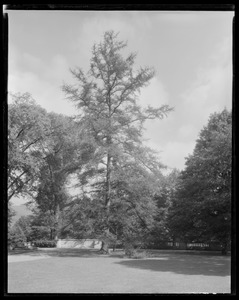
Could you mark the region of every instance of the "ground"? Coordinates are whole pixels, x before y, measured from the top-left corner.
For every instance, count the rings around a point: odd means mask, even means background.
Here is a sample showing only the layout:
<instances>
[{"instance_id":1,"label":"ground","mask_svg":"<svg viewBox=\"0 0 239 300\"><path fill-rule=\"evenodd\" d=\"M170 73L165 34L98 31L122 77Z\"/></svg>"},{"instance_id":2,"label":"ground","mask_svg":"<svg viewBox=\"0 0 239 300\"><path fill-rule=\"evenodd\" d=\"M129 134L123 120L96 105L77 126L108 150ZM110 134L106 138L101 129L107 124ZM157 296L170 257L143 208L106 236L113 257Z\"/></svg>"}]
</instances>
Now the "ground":
<instances>
[{"instance_id":1,"label":"ground","mask_svg":"<svg viewBox=\"0 0 239 300\"><path fill-rule=\"evenodd\" d=\"M205 293L230 293L230 256L222 256L218 254L178 251L156 251L152 252L151 257L140 259L132 259L126 258L119 252L112 253L111 255L103 255L94 250L68 249L47 249L49 250L21 251L12 251L8 257L8 293L125 293L149 293L158 294Z\"/></svg>"}]
</instances>

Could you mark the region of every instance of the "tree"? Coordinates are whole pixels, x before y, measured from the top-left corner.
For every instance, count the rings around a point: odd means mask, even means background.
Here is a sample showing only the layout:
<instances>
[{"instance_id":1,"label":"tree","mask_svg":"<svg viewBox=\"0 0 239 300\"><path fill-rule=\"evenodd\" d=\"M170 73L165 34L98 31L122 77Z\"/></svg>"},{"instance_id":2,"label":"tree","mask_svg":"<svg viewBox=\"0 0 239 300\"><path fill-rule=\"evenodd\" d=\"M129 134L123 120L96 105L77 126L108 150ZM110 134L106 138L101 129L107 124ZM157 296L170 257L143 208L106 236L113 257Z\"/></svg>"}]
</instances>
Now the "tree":
<instances>
[{"instance_id":1,"label":"tree","mask_svg":"<svg viewBox=\"0 0 239 300\"><path fill-rule=\"evenodd\" d=\"M32 216L21 216L14 224L11 228L8 229L8 245L14 248L18 246L24 246L25 242L27 242L30 240L31 230L31 222Z\"/></svg>"},{"instance_id":2,"label":"tree","mask_svg":"<svg viewBox=\"0 0 239 300\"><path fill-rule=\"evenodd\" d=\"M169 214L169 225L173 233L186 240L213 241L221 242L223 252L226 252L230 244L231 220L231 161L232 157L231 153L232 149L232 120L231 113L225 109L220 113L215 113L210 116L208 124L201 131L194 150L193 154L187 158L185 170L181 173L179 186Z\"/></svg>"},{"instance_id":3,"label":"tree","mask_svg":"<svg viewBox=\"0 0 239 300\"><path fill-rule=\"evenodd\" d=\"M53 226L52 223L52 219L49 213L48 212L44 213L38 212L35 210L33 214L28 216L23 216L18 219L14 225L10 232L10 236L14 232L14 236L18 236L23 237L24 241L27 242L33 242L39 240L53 240L52 232L51 230Z\"/></svg>"},{"instance_id":4,"label":"tree","mask_svg":"<svg viewBox=\"0 0 239 300\"><path fill-rule=\"evenodd\" d=\"M8 230L10 230L12 223L13 219L12 221L13 218L16 214L15 210L12 208L12 203L9 203L8 206Z\"/></svg>"},{"instance_id":5,"label":"tree","mask_svg":"<svg viewBox=\"0 0 239 300\"><path fill-rule=\"evenodd\" d=\"M11 95L13 103L9 104L8 121L8 201L14 196L24 195L29 194L38 178L38 172L43 160L42 159L42 153L38 147L43 144L45 138L50 132L49 120L45 110L36 104L30 94L26 93L24 94L19 94Z\"/></svg>"},{"instance_id":6,"label":"tree","mask_svg":"<svg viewBox=\"0 0 239 300\"><path fill-rule=\"evenodd\" d=\"M161 186L160 194L155 194L154 199L157 208L154 220L154 225L150 234L149 238L149 242L152 247L158 247L161 243L166 241L173 240L173 236L172 236L167 224L168 212L176 193L179 179L180 171L174 168L169 174L163 176Z\"/></svg>"},{"instance_id":7,"label":"tree","mask_svg":"<svg viewBox=\"0 0 239 300\"><path fill-rule=\"evenodd\" d=\"M36 187L36 197L30 202L34 202L37 206L38 214L48 216L47 226L51 232L50 237L57 240L61 235L61 230L65 225L65 213L64 211L65 207L71 205L71 198L67 190L67 184L70 179L70 175L75 173L77 170L81 170L89 155L89 149L85 150L85 143L83 144L81 133L79 126L72 118L54 113L48 115L51 122L50 126L51 130L51 135L48 136L41 148L42 153L44 153L44 162L40 169L39 181Z\"/></svg>"},{"instance_id":8,"label":"tree","mask_svg":"<svg viewBox=\"0 0 239 300\"><path fill-rule=\"evenodd\" d=\"M14 225L14 227L17 231L21 232L21 235L24 236L25 240L26 241L30 241L31 231L32 231L31 227L31 223L33 218L30 214L30 216L22 216L18 219Z\"/></svg>"},{"instance_id":9,"label":"tree","mask_svg":"<svg viewBox=\"0 0 239 300\"><path fill-rule=\"evenodd\" d=\"M141 108L137 103L140 89L146 86L154 75L154 70L148 67L139 69L137 72L133 68L136 56L135 54L130 54L125 60L121 53L122 49L126 47L127 43L117 40L117 35L113 31L105 32L103 42L93 46L90 68L86 75L79 67L71 71L77 81L77 85L64 85L63 90L68 98L75 103L80 112L81 122L87 132L90 143L95 150L93 159L91 161L91 190L97 188L95 194L91 193L91 197L99 199L102 203L104 213L102 231L103 248L107 252L107 237L111 235L110 223L114 194L118 192L119 188L115 189L119 170L124 170L124 174L120 174L121 178L125 176L125 181L129 180L128 174L133 174L126 166L131 165L133 170L136 164L138 170L142 170L147 169L149 173L156 175L160 173L161 165L157 160L155 155L147 148L142 145L142 132L144 122L148 119L163 118L171 109L168 105L164 105L159 108L153 108L149 106L145 109ZM130 187L133 192L137 183L137 179Z\"/></svg>"},{"instance_id":10,"label":"tree","mask_svg":"<svg viewBox=\"0 0 239 300\"><path fill-rule=\"evenodd\" d=\"M55 221L52 215L49 211L43 212L39 210L35 209L32 217L30 226L31 228L30 234L28 238L29 238L29 241L46 240L54 240L55 234L54 236L55 226Z\"/></svg>"},{"instance_id":11,"label":"tree","mask_svg":"<svg viewBox=\"0 0 239 300\"><path fill-rule=\"evenodd\" d=\"M23 246L26 241L26 238L24 234L20 228L16 226L14 226L9 230L8 235L8 247L9 245L11 250L11 248L14 249L15 247L22 246Z\"/></svg>"}]
</instances>

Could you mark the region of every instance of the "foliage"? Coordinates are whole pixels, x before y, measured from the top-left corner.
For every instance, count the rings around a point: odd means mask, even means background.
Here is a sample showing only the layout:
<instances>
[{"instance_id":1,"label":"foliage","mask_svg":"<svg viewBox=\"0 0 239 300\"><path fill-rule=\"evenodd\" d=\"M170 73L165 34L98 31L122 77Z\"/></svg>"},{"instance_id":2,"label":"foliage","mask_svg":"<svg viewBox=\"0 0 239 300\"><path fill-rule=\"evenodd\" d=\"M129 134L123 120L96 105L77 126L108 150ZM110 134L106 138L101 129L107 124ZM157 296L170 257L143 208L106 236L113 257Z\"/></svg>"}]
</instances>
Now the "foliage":
<instances>
[{"instance_id":1,"label":"foliage","mask_svg":"<svg viewBox=\"0 0 239 300\"><path fill-rule=\"evenodd\" d=\"M132 247L126 247L125 250L125 255L130 258L137 259L142 259L150 257L150 253L146 250L141 250L135 249Z\"/></svg>"},{"instance_id":2,"label":"foliage","mask_svg":"<svg viewBox=\"0 0 239 300\"><path fill-rule=\"evenodd\" d=\"M24 236L26 241L30 241L31 239L32 230L31 225L33 217L31 216L22 216L15 222L14 227L18 228Z\"/></svg>"},{"instance_id":3,"label":"foliage","mask_svg":"<svg viewBox=\"0 0 239 300\"><path fill-rule=\"evenodd\" d=\"M188 157L186 163L186 169L181 173L179 186L169 214L168 221L169 226L174 235L189 241L221 241L224 250L229 246L230 241L231 221L231 155L232 147L231 126L232 124L231 113L225 109L220 113L215 113L210 116L207 126L203 128L197 141L193 154Z\"/></svg>"},{"instance_id":4,"label":"foliage","mask_svg":"<svg viewBox=\"0 0 239 300\"><path fill-rule=\"evenodd\" d=\"M49 115L51 131L51 135L45 140L44 147L42 147L45 157L45 162L40 169L39 181L36 190L36 196L33 202L35 203L40 215L46 220L44 226L48 226L48 232L50 232L50 239L53 235L57 239L61 232L61 228L64 224L64 209L70 199L66 186L69 180L69 176L77 170L82 168L83 160L81 157L84 150L81 149L80 144L80 134L78 125L70 118L66 116L51 113ZM39 235L39 227L34 229L36 229Z\"/></svg>"},{"instance_id":5,"label":"foliage","mask_svg":"<svg viewBox=\"0 0 239 300\"><path fill-rule=\"evenodd\" d=\"M52 240L36 240L34 241L34 245L35 247L44 248L51 248L56 247L56 242Z\"/></svg>"},{"instance_id":6,"label":"foliage","mask_svg":"<svg viewBox=\"0 0 239 300\"><path fill-rule=\"evenodd\" d=\"M13 226L13 227L9 229L8 234L8 245L14 248L24 246L24 244L26 241L26 235L25 237L24 233L19 226Z\"/></svg>"},{"instance_id":7,"label":"foliage","mask_svg":"<svg viewBox=\"0 0 239 300\"><path fill-rule=\"evenodd\" d=\"M27 242L32 241L30 242L37 240L46 240L50 239L50 240L54 239L54 229L55 227L54 220L52 220L49 212L44 212L44 213L35 210L33 215L27 216L23 216L18 219L14 225L15 228L18 228L24 236Z\"/></svg>"},{"instance_id":8,"label":"foliage","mask_svg":"<svg viewBox=\"0 0 239 300\"><path fill-rule=\"evenodd\" d=\"M50 212L46 211L47 212L42 212L36 209L35 211L34 209L34 214L31 221L31 233L29 237L30 242L31 241L40 240L53 240L55 235L54 236L55 230L55 225L54 218L52 218Z\"/></svg>"},{"instance_id":9,"label":"foliage","mask_svg":"<svg viewBox=\"0 0 239 300\"><path fill-rule=\"evenodd\" d=\"M8 204L8 216L7 214L8 218L8 229L10 229L12 224L12 220L13 218L16 214L15 210L12 208L12 204L10 201Z\"/></svg>"},{"instance_id":10,"label":"foliage","mask_svg":"<svg viewBox=\"0 0 239 300\"><path fill-rule=\"evenodd\" d=\"M24 242L32 242L34 241L44 239L42 240L47 240L51 237L48 223L46 222L49 222L48 218L45 214L45 216L38 214L34 214L36 215L25 216L21 216L15 223L9 231L9 234L10 244L17 245L23 245Z\"/></svg>"},{"instance_id":11,"label":"foliage","mask_svg":"<svg viewBox=\"0 0 239 300\"><path fill-rule=\"evenodd\" d=\"M14 196L25 195L29 194L38 178L38 172L42 162L42 153L39 148L44 139L49 133L50 126L46 111L34 102L30 94L26 93L24 94L19 94L11 95L13 103L9 104L8 119L8 201Z\"/></svg>"},{"instance_id":12,"label":"foliage","mask_svg":"<svg viewBox=\"0 0 239 300\"><path fill-rule=\"evenodd\" d=\"M170 173L162 177L160 193L155 194L153 198L156 204L156 211L154 219L154 224L147 239L147 248L149 245L154 248L161 248L161 245L165 245L163 247L168 247L165 244L165 241L170 241L173 237L168 227L167 220L169 207L171 206L174 196L177 190L180 172L176 169L173 169Z\"/></svg>"}]
</instances>

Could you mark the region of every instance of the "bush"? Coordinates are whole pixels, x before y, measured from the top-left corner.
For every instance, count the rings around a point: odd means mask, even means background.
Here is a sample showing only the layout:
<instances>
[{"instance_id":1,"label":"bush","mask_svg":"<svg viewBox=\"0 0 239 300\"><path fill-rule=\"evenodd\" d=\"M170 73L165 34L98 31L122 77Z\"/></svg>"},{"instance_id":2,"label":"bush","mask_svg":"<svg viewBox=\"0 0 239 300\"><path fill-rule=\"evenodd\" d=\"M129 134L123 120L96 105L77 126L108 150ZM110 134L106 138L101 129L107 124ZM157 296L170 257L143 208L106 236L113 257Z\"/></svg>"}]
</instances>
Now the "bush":
<instances>
[{"instance_id":1,"label":"bush","mask_svg":"<svg viewBox=\"0 0 239 300\"><path fill-rule=\"evenodd\" d=\"M145 247L147 249L173 249L173 245L166 241L156 240L155 241L151 241L146 244Z\"/></svg>"},{"instance_id":2,"label":"bush","mask_svg":"<svg viewBox=\"0 0 239 300\"><path fill-rule=\"evenodd\" d=\"M17 228L12 228L8 233L8 246L12 249L16 248L17 247L24 247L25 241L26 243L26 238L22 233L21 231L17 230Z\"/></svg>"},{"instance_id":3,"label":"bush","mask_svg":"<svg viewBox=\"0 0 239 300\"><path fill-rule=\"evenodd\" d=\"M33 243L35 247L44 248L51 248L56 247L56 242L51 240L36 240L38 241L34 241Z\"/></svg>"},{"instance_id":4,"label":"bush","mask_svg":"<svg viewBox=\"0 0 239 300\"><path fill-rule=\"evenodd\" d=\"M138 247L142 245L137 245L134 243L135 244L129 243L125 243L125 254L127 257L136 259L145 258L149 256L150 256L149 252L145 250L140 249L140 247Z\"/></svg>"},{"instance_id":5,"label":"bush","mask_svg":"<svg viewBox=\"0 0 239 300\"><path fill-rule=\"evenodd\" d=\"M130 258L137 259L145 258L150 256L150 253L149 252L145 250L141 250L132 248L129 248L125 250L125 255Z\"/></svg>"}]
</instances>

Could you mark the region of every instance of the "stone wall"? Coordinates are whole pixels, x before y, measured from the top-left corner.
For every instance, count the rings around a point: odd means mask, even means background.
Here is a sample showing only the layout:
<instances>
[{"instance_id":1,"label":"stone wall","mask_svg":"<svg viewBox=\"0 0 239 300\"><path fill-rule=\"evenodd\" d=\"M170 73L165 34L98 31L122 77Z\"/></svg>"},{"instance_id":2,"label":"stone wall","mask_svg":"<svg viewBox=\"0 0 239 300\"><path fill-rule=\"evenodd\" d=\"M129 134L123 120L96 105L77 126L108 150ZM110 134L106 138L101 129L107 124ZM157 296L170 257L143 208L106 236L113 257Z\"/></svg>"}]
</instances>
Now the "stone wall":
<instances>
[{"instance_id":1,"label":"stone wall","mask_svg":"<svg viewBox=\"0 0 239 300\"><path fill-rule=\"evenodd\" d=\"M70 248L89 249L101 249L101 246L102 242L98 240L94 239L59 239L57 242L57 248Z\"/></svg>"}]
</instances>

